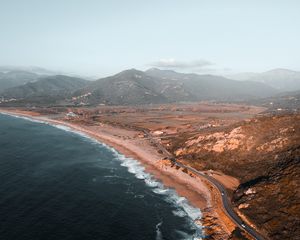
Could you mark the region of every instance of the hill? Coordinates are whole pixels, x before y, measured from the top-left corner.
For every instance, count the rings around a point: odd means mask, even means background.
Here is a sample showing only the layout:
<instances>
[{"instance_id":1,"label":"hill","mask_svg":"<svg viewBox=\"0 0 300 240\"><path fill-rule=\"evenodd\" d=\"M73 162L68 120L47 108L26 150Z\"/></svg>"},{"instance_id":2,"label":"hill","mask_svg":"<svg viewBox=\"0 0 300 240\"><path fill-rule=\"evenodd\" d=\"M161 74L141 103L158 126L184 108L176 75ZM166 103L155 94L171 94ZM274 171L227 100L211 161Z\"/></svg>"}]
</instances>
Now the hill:
<instances>
[{"instance_id":1,"label":"hill","mask_svg":"<svg viewBox=\"0 0 300 240\"><path fill-rule=\"evenodd\" d=\"M31 72L18 70L13 70L15 71L1 72L0 73L0 92L5 90L9 88L25 84L25 83L35 81L41 76L39 75Z\"/></svg>"},{"instance_id":2,"label":"hill","mask_svg":"<svg viewBox=\"0 0 300 240\"><path fill-rule=\"evenodd\" d=\"M75 91L86 86L88 81L78 78L70 77L62 75L55 75L57 76L52 76L40 78L38 81L33 82L29 82L23 85L7 89L2 92L1 96L6 99L13 99L30 101L35 102L33 101L44 99L44 101L47 101L47 98L52 99L54 98L59 99L63 99L71 95Z\"/></svg>"},{"instance_id":3,"label":"hill","mask_svg":"<svg viewBox=\"0 0 300 240\"><path fill-rule=\"evenodd\" d=\"M147 74L159 78L163 81L172 80L178 82L188 92L197 100L209 100L232 101L239 101L253 98L270 96L277 92L276 90L262 83L259 83L248 81L243 82L229 79L220 76L210 75L187 74L174 72L176 71L153 69L153 68L146 71Z\"/></svg>"},{"instance_id":4,"label":"hill","mask_svg":"<svg viewBox=\"0 0 300 240\"><path fill-rule=\"evenodd\" d=\"M114 105L142 104L175 102L182 101L192 101L197 99L183 86L181 82L168 79L163 80L155 76L152 76L145 72L133 69L129 69L121 72L113 76L98 80L90 84L83 90L76 92L77 96L78 96L90 93L88 101L91 103L102 103Z\"/></svg>"},{"instance_id":5,"label":"hill","mask_svg":"<svg viewBox=\"0 0 300 240\"><path fill-rule=\"evenodd\" d=\"M105 78L92 82L84 88L78 91L74 94L78 101L84 101L90 104L101 103L112 105L140 104L168 102L168 100L161 94L156 91L157 86L158 82L153 78L144 74L144 72L133 69L129 70L126 70L115 75L110 77ZM88 94L88 98L84 97Z\"/></svg>"},{"instance_id":6,"label":"hill","mask_svg":"<svg viewBox=\"0 0 300 240\"><path fill-rule=\"evenodd\" d=\"M286 69L274 69L269 71L261 73L241 74L240 74L233 76L236 79L241 80L254 81L264 83L278 90L283 91L291 91L300 90L300 72Z\"/></svg>"}]
</instances>

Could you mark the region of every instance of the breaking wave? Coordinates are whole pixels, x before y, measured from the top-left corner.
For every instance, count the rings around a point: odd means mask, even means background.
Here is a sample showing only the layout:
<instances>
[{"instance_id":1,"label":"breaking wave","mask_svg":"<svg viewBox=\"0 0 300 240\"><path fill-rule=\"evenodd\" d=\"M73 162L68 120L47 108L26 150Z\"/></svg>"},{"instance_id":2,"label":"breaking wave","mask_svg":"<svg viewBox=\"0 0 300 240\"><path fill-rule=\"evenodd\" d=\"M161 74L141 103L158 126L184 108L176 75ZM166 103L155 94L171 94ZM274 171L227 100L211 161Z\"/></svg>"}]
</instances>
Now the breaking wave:
<instances>
[{"instance_id":1,"label":"breaking wave","mask_svg":"<svg viewBox=\"0 0 300 240\"><path fill-rule=\"evenodd\" d=\"M162 222L159 222L156 226L156 240L163 240L162 233L160 229L160 227L162 224Z\"/></svg>"},{"instance_id":2,"label":"breaking wave","mask_svg":"<svg viewBox=\"0 0 300 240\"><path fill-rule=\"evenodd\" d=\"M127 168L129 172L135 175L138 179L142 179L148 187L151 187L153 192L157 194L164 195L166 201L172 204L176 207L176 211L173 211L173 214L180 217L189 217L191 226L196 230L196 234L191 238L184 238L187 239L201 239L203 236L202 231L202 227L197 224L195 224L195 220L201 219L202 215L201 210L190 205L187 199L178 195L174 189L167 188L150 174L145 172L145 168L136 160L131 158L126 157L118 152L114 149L110 148L114 155L116 159L122 162L121 165ZM158 229L160 225L156 227Z\"/></svg>"}]
</instances>

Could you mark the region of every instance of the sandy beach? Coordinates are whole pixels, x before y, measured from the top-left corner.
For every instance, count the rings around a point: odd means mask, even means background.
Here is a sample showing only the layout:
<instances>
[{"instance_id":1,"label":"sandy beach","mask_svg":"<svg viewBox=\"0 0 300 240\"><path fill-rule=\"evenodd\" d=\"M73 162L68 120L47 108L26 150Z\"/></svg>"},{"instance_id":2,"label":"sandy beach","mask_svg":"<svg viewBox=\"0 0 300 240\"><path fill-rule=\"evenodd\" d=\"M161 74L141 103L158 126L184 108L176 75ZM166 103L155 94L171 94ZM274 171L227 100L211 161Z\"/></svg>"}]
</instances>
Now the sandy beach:
<instances>
[{"instance_id":1,"label":"sandy beach","mask_svg":"<svg viewBox=\"0 0 300 240\"><path fill-rule=\"evenodd\" d=\"M119 152L127 157L131 157L141 162L145 167L146 171L162 182L166 186L175 189L179 195L187 198L191 205L200 209L203 215L202 220L198 223L205 227L204 230L206 234L210 234L214 231L218 231L218 237L212 239L226 239L234 229L236 227L223 211L221 201L219 194L206 180L192 174L184 172L183 169L174 168L169 160L162 160L166 157L159 152L156 146L152 144L148 139L142 136L140 131L130 130L100 123L97 126L93 125L91 126L73 123L63 119L55 119L37 113L18 110L0 110L1 112L13 115L27 117L33 119L43 121L55 125L62 125L70 128L75 131L81 132L115 149Z\"/></svg>"}]
</instances>

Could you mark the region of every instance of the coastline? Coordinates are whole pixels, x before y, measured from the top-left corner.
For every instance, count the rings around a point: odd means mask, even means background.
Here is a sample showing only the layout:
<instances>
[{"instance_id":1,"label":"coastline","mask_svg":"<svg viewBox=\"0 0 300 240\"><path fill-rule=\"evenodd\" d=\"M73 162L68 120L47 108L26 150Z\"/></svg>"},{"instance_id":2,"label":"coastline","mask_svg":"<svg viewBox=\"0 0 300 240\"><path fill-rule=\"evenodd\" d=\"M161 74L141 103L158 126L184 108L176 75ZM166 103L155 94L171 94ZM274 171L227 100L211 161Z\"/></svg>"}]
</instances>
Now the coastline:
<instances>
[{"instance_id":1,"label":"coastline","mask_svg":"<svg viewBox=\"0 0 300 240\"><path fill-rule=\"evenodd\" d=\"M135 130L129 130L108 125L102 123L96 126L89 126L76 123L71 123L63 119L55 119L42 115L31 112L16 110L6 110L0 109L0 113L12 115L19 117L24 117L54 125L61 125L69 128L77 132L82 133L90 137L115 149L119 152L127 157L133 158L139 161L145 167L145 171L149 173L162 182L164 186L175 189L178 195L185 197L193 207L200 209L202 214L202 219L195 223L204 226L203 232L207 235L214 235L213 231L219 231L218 235L210 239L224 239L229 236L234 229L234 226L227 218L220 207L219 200L220 196L206 181L194 175L183 172L183 169L179 169L172 167L170 162L163 160L164 156L158 150L155 146L151 145L150 141L141 137L139 132Z\"/></svg>"}]
</instances>

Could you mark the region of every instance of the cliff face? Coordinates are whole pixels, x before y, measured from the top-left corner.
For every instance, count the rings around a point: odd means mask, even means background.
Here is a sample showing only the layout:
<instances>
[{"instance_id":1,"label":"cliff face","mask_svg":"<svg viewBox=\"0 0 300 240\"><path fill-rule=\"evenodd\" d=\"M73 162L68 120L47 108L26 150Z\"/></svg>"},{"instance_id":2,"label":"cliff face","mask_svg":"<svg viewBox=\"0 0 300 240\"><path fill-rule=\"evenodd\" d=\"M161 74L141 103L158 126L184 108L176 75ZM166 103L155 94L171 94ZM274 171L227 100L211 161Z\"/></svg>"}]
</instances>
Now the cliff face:
<instances>
[{"instance_id":1,"label":"cliff face","mask_svg":"<svg viewBox=\"0 0 300 240\"><path fill-rule=\"evenodd\" d=\"M173 146L173 150L179 160L202 170L213 169L235 177L239 179L241 183L239 187L232 193L232 202L237 208L267 236L271 239L300 239L300 191L299 193L300 182L300 114L296 115L270 116L257 118L247 122L243 122L222 130L192 137L180 143L180 148Z\"/></svg>"}]
</instances>

